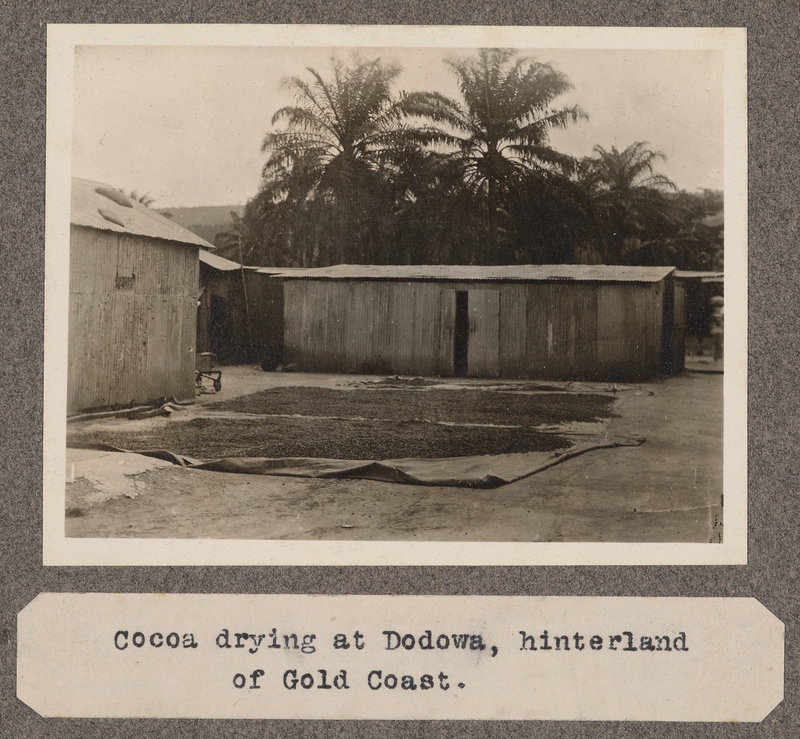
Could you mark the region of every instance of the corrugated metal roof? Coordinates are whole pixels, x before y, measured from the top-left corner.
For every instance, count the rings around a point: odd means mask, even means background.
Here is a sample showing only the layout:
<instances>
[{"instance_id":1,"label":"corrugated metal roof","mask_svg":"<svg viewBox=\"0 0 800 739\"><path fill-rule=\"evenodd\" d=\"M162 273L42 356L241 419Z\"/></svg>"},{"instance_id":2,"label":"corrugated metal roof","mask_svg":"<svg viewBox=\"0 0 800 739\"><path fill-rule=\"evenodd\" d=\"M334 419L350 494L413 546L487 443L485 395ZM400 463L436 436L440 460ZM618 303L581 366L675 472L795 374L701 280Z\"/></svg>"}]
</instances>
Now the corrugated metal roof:
<instances>
[{"instance_id":1,"label":"corrugated metal roof","mask_svg":"<svg viewBox=\"0 0 800 739\"><path fill-rule=\"evenodd\" d=\"M528 265L510 266L392 265L384 266L339 264L331 267L286 271L280 274L289 279L318 279L435 281L526 282L571 280L586 282L602 281L615 282L658 282L674 271L674 267L645 267L610 265Z\"/></svg>"},{"instance_id":2,"label":"corrugated metal roof","mask_svg":"<svg viewBox=\"0 0 800 739\"><path fill-rule=\"evenodd\" d=\"M315 270L309 268L291 267L260 267L255 270L261 274L265 274L274 276L289 275L289 274L293 275Z\"/></svg>"},{"instance_id":3,"label":"corrugated metal roof","mask_svg":"<svg viewBox=\"0 0 800 739\"><path fill-rule=\"evenodd\" d=\"M200 262L220 271L231 271L240 269L240 264L217 255L213 254L201 249L199 253Z\"/></svg>"},{"instance_id":4,"label":"corrugated metal roof","mask_svg":"<svg viewBox=\"0 0 800 739\"><path fill-rule=\"evenodd\" d=\"M200 249L200 261L215 269L222 271L244 270L272 276L278 276L288 272L299 272L306 271L306 268L265 267L242 265L236 262L208 252Z\"/></svg>"},{"instance_id":5,"label":"corrugated metal roof","mask_svg":"<svg viewBox=\"0 0 800 739\"><path fill-rule=\"evenodd\" d=\"M133 200L117 189L105 184L79 178L72 178L71 210L71 224L114 232L131 234L199 246L214 249L213 245L155 211Z\"/></svg>"},{"instance_id":6,"label":"corrugated metal roof","mask_svg":"<svg viewBox=\"0 0 800 739\"><path fill-rule=\"evenodd\" d=\"M700 271L676 270L674 276L677 278L700 279L701 281L709 279L724 279L724 272L720 271Z\"/></svg>"}]
</instances>

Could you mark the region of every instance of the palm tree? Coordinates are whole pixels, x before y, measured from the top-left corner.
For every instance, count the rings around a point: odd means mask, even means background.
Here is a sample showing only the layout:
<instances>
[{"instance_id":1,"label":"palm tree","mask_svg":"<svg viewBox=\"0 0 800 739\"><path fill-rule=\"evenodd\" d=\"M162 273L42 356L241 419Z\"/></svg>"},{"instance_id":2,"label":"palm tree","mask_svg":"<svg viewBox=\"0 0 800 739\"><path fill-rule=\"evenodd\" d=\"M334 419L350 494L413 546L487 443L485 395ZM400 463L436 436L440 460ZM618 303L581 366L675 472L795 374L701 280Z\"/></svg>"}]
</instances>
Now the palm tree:
<instances>
[{"instance_id":1,"label":"palm tree","mask_svg":"<svg viewBox=\"0 0 800 739\"><path fill-rule=\"evenodd\" d=\"M549 143L549 131L564 127L588 116L576 105L553 109L551 105L554 99L573 88L566 75L550 66L526 57L519 57L511 49L481 49L476 57L451 59L446 62L458 80L461 93L460 101L435 93L412 93L404 98L404 111L434 122L424 130L426 135L459 162L464 179L473 191L481 194L485 202L485 246L481 261L507 261L510 255L501 248L504 225L501 221L508 196L522 183L537 177L551 177L555 173L570 172L574 164L572 158L558 152Z\"/></svg>"},{"instance_id":2,"label":"palm tree","mask_svg":"<svg viewBox=\"0 0 800 739\"><path fill-rule=\"evenodd\" d=\"M254 243L249 233L249 224L244 214L240 216L237 212L232 210L229 214L229 222L224 230L215 234L213 242L216 247L215 254L246 265L253 264Z\"/></svg>"},{"instance_id":3,"label":"palm tree","mask_svg":"<svg viewBox=\"0 0 800 739\"><path fill-rule=\"evenodd\" d=\"M278 207L290 240L297 229L313 230L322 244L305 260L316 264L340 261L375 261L374 228L391 210L391 175L397 172L407 154L419 146L412 130L403 121L403 101L392 95L391 86L400 72L399 66L353 56L348 64L333 58L332 73L328 78L309 66L310 81L292 76L283 85L293 93L293 103L276 111L271 124L284 124L284 128L266 135L261 149L270 156L263 169L262 195ZM315 213L313 224L308 222L308 213Z\"/></svg>"},{"instance_id":4,"label":"palm tree","mask_svg":"<svg viewBox=\"0 0 800 739\"><path fill-rule=\"evenodd\" d=\"M597 144L593 150L593 156L583 160L578 170L578 179L585 189L590 217L594 224L602 256L607 263L619 263L635 259L633 251L642 239L665 236L679 225L682 213L677 200L666 196L677 188L667 177L655 171L657 163L666 159L663 153L649 149L646 142L636 142L620 152L614 145L609 151Z\"/></svg>"}]
</instances>

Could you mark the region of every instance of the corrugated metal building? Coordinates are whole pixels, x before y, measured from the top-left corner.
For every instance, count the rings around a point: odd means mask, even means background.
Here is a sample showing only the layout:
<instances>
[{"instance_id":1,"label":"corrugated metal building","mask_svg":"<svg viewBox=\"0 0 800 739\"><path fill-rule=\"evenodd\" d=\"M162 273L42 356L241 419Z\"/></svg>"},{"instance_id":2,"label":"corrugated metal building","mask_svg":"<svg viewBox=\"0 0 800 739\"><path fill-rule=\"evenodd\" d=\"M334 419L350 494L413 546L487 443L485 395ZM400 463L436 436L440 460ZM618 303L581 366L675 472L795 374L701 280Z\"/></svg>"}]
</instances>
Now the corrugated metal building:
<instances>
[{"instance_id":1,"label":"corrugated metal building","mask_svg":"<svg viewBox=\"0 0 800 739\"><path fill-rule=\"evenodd\" d=\"M710 299L715 296L724 296L724 273L720 271L690 271L676 270L674 276L676 283L684 290L686 305L686 327L687 335L694 337L706 337L710 335L710 326L711 312Z\"/></svg>"},{"instance_id":2,"label":"corrugated metal building","mask_svg":"<svg viewBox=\"0 0 800 739\"><path fill-rule=\"evenodd\" d=\"M199 283L200 287L197 320L197 353L212 352L217 362L230 363L247 360L248 335L242 277L242 267L238 263L200 249Z\"/></svg>"},{"instance_id":3,"label":"corrugated metal building","mask_svg":"<svg viewBox=\"0 0 800 739\"><path fill-rule=\"evenodd\" d=\"M72 183L70 265L68 412L151 402L164 398L193 399L198 287L198 248L212 246L202 239L105 184L75 178Z\"/></svg>"},{"instance_id":4,"label":"corrugated metal building","mask_svg":"<svg viewBox=\"0 0 800 739\"><path fill-rule=\"evenodd\" d=\"M242 266L238 263L200 250L200 283L201 291L198 315L197 352L212 352L219 363L256 362L270 371L282 363L284 298L282 274L304 271L296 268Z\"/></svg>"},{"instance_id":5,"label":"corrugated metal building","mask_svg":"<svg viewBox=\"0 0 800 739\"><path fill-rule=\"evenodd\" d=\"M338 266L281 274L284 285L284 360L304 371L417 374L421 375L559 379L635 380L675 373L683 368L683 292L675 289L672 267L559 265L491 266Z\"/></svg>"},{"instance_id":6,"label":"corrugated metal building","mask_svg":"<svg viewBox=\"0 0 800 739\"><path fill-rule=\"evenodd\" d=\"M297 275L307 272L307 268L277 267L260 267L251 272L246 272L247 291L251 312L253 343L255 358L265 370L272 370L285 362L284 349L285 281L286 276Z\"/></svg>"}]
</instances>

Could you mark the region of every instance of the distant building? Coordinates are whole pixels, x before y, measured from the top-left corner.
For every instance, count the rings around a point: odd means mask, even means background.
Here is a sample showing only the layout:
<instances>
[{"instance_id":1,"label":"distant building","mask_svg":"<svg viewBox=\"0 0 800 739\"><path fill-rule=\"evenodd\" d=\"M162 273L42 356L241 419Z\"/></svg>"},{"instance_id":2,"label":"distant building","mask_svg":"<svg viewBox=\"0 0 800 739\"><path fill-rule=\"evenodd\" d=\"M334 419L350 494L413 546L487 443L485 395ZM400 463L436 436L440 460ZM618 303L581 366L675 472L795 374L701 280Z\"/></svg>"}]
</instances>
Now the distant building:
<instances>
[{"instance_id":1,"label":"distant building","mask_svg":"<svg viewBox=\"0 0 800 739\"><path fill-rule=\"evenodd\" d=\"M712 297L724 295L724 273L720 271L690 271L676 270L675 275L676 283L683 286L686 294L686 319L687 335L697 338L710 336L711 307L710 302Z\"/></svg>"},{"instance_id":2,"label":"distant building","mask_svg":"<svg viewBox=\"0 0 800 739\"><path fill-rule=\"evenodd\" d=\"M212 353L216 361L226 363L246 360L242 355L247 349L247 331L245 306L242 288L241 265L237 263L201 249L200 254L199 283L200 287L197 320L197 353Z\"/></svg>"},{"instance_id":3,"label":"distant building","mask_svg":"<svg viewBox=\"0 0 800 739\"><path fill-rule=\"evenodd\" d=\"M373 266L341 265L280 274L284 287L284 361L302 371L416 374L420 375L560 379L639 380L678 372L683 368L684 350L683 289L673 281L673 267L594 266L580 265L474 266Z\"/></svg>"},{"instance_id":4,"label":"distant building","mask_svg":"<svg viewBox=\"0 0 800 739\"><path fill-rule=\"evenodd\" d=\"M197 352L212 352L216 361L223 364L250 362L263 365L264 369L273 370L282 364L284 297L282 274L303 271L296 268L242 266L238 263L200 250L200 295L198 315Z\"/></svg>"},{"instance_id":5,"label":"distant building","mask_svg":"<svg viewBox=\"0 0 800 739\"><path fill-rule=\"evenodd\" d=\"M208 242L105 184L76 178L72 181L70 264L68 411L127 406L174 398L180 400L193 398L198 288L198 248L213 248Z\"/></svg>"}]
</instances>

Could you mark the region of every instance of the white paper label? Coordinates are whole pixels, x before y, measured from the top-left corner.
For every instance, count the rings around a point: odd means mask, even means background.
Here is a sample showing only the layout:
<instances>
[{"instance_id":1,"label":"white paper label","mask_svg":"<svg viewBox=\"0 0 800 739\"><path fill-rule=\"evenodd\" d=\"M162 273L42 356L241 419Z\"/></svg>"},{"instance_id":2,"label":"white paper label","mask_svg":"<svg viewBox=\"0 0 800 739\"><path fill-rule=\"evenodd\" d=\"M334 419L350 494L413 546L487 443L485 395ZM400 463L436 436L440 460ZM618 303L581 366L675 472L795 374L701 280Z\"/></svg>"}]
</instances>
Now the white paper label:
<instances>
[{"instance_id":1,"label":"white paper label","mask_svg":"<svg viewBox=\"0 0 800 739\"><path fill-rule=\"evenodd\" d=\"M41 594L18 615L18 697L43 716L87 717L309 718L350 719L500 719L706 721L761 721L783 698L784 625L753 598L683 598L237 595L72 594Z\"/></svg>"}]
</instances>

